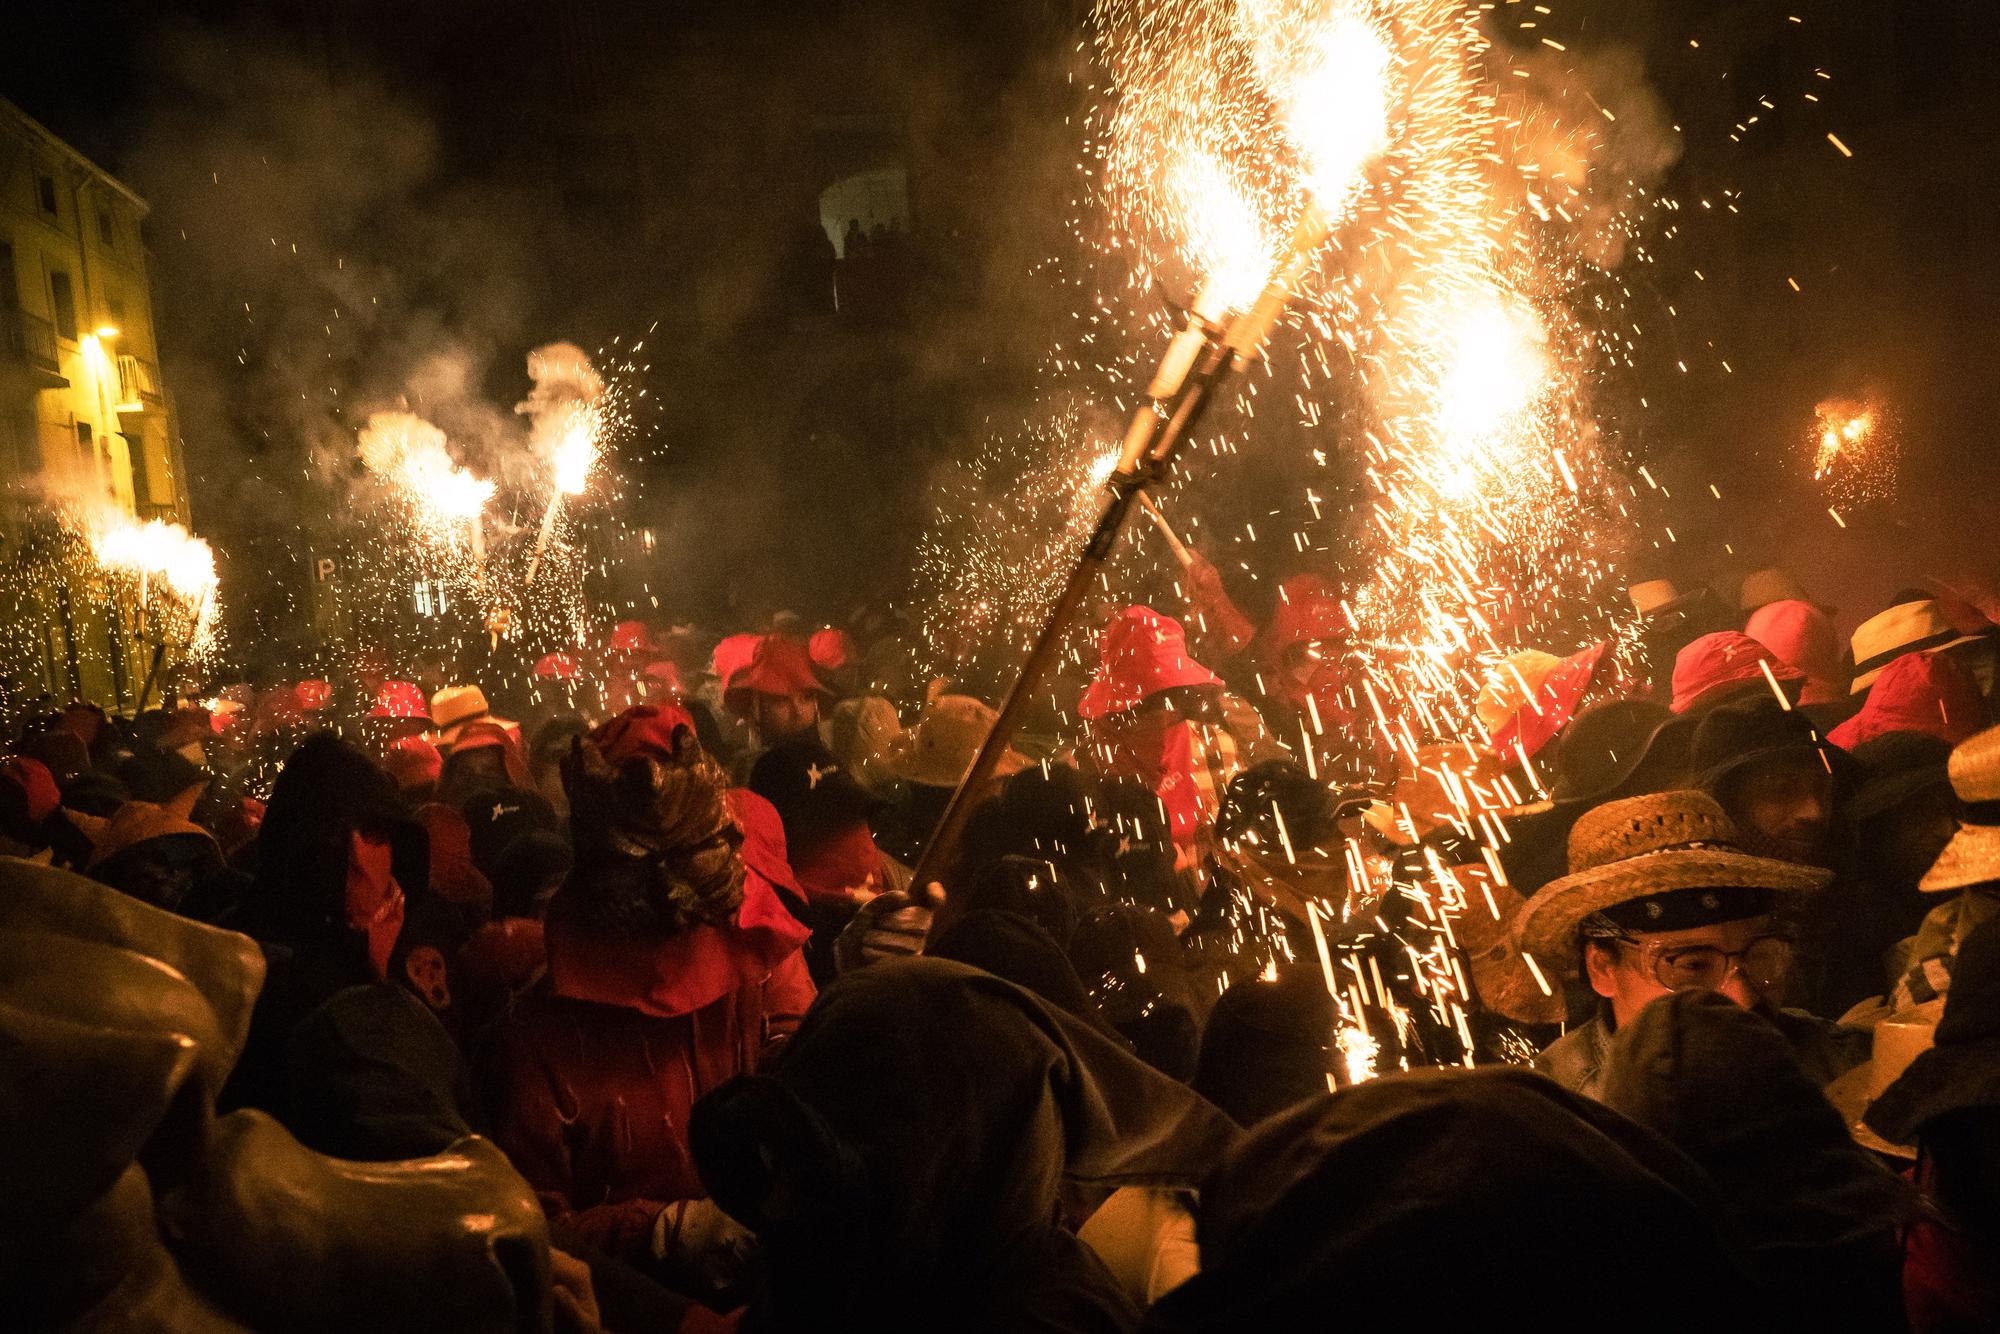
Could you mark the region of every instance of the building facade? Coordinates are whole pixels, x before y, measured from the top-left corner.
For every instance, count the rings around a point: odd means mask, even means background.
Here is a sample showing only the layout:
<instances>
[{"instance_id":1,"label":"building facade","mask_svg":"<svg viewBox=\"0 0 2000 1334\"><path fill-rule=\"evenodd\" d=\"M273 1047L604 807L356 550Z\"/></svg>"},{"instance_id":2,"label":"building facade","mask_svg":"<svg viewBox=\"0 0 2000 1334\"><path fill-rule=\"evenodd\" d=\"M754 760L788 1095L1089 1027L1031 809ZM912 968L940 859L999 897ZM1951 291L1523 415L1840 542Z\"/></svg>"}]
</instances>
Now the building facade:
<instances>
[{"instance_id":1,"label":"building facade","mask_svg":"<svg viewBox=\"0 0 2000 1334\"><path fill-rule=\"evenodd\" d=\"M58 522L57 510L86 514L111 508L139 519L187 523L189 501L173 410L161 375L142 222L149 208L142 198L10 103L0 98L0 495L0 669L18 694L90 699L114 708L136 704L150 656L81 552L73 523Z\"/></svg>"}]
</instances>

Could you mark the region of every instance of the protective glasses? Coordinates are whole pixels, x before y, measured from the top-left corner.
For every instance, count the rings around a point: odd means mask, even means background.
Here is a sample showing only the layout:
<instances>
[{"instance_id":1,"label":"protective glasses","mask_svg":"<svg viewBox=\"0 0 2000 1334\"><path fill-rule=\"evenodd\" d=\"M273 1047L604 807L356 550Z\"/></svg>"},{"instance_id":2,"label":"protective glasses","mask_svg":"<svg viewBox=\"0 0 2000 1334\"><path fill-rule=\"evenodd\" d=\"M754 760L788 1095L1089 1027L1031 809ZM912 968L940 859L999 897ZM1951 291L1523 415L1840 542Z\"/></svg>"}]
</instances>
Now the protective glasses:
<instances>
[{"instance_id":1,"label":"protective glasses","mask_svg":"<svg viewBox=\"0 0 2000 1334\"><path fill-rule=\"evenodd\" d=\"M1767 935L1751 940L1742 950L1732 952L1705 945L1664 946L1623 937L1616 942L1638 951L1640 970L1671 992L1692 989L1718 990L1734 972L1740 972L1747 982L1761 993L1770 994L1781 991L1789 976L1795 955L1794 941L1781 935Z\"/></svg>"}]
</instances>

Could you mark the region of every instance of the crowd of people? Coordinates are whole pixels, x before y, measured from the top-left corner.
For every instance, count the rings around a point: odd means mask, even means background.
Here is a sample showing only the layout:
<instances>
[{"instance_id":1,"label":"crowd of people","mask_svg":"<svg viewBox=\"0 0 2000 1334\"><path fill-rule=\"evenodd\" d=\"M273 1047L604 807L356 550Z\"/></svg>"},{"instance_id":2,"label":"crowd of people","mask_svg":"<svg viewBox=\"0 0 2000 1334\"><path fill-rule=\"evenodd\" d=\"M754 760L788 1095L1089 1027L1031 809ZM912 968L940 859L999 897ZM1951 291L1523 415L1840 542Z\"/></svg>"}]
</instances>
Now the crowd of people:
<instances>
[{"instance_id":1,"label":"crowd of people","mask_svg":"<svg viewBox=\"0 0 2000 1334\"><path fill-rule=\"evenodd\" d=\"M10 1122L0 1266L31 1327L239 1329L914 1329L1223 1331L1370 1320L1951 1331L2000 1328L2000 631L1976 594L1912 587L1841 640L1835 614L1774 569L1731 591L1634 584L1629 634L1568 653L1518 650L1461 692L1390 717L1362 682L1337 591L1312 576L1289 580L1259 625L1197 559L1181 606L1106 615L1066 741L1010 747L934 879L910 874L998 715L947 680L884 694L895 635L782 617L725 638L635 621L535 663L525 693L366 657L332 678L242 686L130 719L46 700L17 720L0 773L0 1098Z\"/></svg>"}]
</instances>

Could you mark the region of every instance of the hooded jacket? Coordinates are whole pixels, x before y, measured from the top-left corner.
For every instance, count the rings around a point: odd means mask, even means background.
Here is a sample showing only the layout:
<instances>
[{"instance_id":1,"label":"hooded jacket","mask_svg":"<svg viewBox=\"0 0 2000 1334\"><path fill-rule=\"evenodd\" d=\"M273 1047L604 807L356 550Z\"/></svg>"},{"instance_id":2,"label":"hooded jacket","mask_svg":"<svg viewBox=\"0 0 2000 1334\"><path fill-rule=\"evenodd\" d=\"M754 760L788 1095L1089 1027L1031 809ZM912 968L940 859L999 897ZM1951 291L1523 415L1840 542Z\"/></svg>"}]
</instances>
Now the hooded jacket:
<instances>
[{"instance_id":1,"label":"hooded jacket","mask_svg":"<svg viewBox=\"0 0 2000 1334\"><path fill-rule=\"evenodd\" d=\"M1394 1074L1310 1102L1261 1124L1204 1184L1196 1216L1202 1271L1153 1307L1143 1328L1158 1334L1315 1328L1570 1328L1600 1311L1613 1310L1622 1329L1686 1329L1682 1297L1697 1301L1710 1328L1756 1328L1760 1314L1748 1274L1708 1182L1680 1152L1647 1130L1526 1070L1493 1067Z\"/></svg>"},{"instance_id":2,"label":"hooded jacket","mask_svg":"<svg viewBox=\"0 0 2000 1334\"><path fill-rule=\"evenodd\" d=\"M482 1060L481 1083L496 1139L542 1199L545 1209L603 1251L634 1258L647 1252L654 1223L667 1204L705 1195L688 1151L687 1130L694 1101L730 1077L757 1068L789 1035L814 995L800 950L806 935L744 843L740 818L683 712L639 707L597 730L583 744L569 782L577 862L548 910L548 983L518 1003Z\"/></svg>"},{"instance_id":3,"label":"hooded jacket","mask_svg":"<svg viewBox=\"0 0 2000 1334\"><path fill-rule=\"evenodd\" d=\"M1083 1021L996 977L943 959L914 958L879 963L842 977L826 990L770 1075L732 1082L697 1107L693 1138L703 1178L724 1210L757 1230L766 1258L766 1284L744 1328L798 1330L1112 1331L1132 1328L1138 1313L1088 1249L1054 1222L1065 1188L1103 1191L1125 1185L1186 1186L1204 1172L1237 1137L1227 1119L1189 1090L1144 1066Z\"/></svg>"},{"instance_id":4,"label":"hooded jacket","mask_svg":"<svg viewBox=\"0 0 2000 1334\"><path fill-rule=\"evenodd\" d=\"M1602 1095L1606 1104L1671 1141L1706 1171L1792 1320L1807 1328L1895 1329L1901 1317L1899 1241L1907 1197L1903 1187L1856 1142L1780 1032L1767 1021L1713 992L1692 990L1663 997L1643 1009L1613 1042Z\"/></svg>"}]
</instances>

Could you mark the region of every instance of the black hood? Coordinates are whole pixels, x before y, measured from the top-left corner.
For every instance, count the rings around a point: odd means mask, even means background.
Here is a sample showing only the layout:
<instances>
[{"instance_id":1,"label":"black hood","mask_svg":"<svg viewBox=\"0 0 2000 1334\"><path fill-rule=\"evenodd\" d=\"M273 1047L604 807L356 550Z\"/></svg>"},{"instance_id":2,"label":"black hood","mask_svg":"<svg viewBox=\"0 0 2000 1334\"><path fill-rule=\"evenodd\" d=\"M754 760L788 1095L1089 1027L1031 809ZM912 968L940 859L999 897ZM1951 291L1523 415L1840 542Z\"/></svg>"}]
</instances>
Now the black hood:
<instances>
[{"instance_id":1,"label":"black hood","mask_svg":"<svg viewBox=\"0 0 2000 1334\"><path fill-rule=\"evenodd\" d=\"M821 994L770 1075L734 1079L696 1105L690 1139L704 1182L723 1209L757 1229L768 1260L768 1294L758 1307L774 1326L789 1329L1007 1327L1001 1315L1026 1256L1047 1254L1064 1183L1107 1189L1126 1184L1191 1185L1237 1137L1227 1118L1192 1092L1151 1070L1090 1026L1012 984L962 964L923 957L878 963L843 976Z\"/></svg>"},{"instance_id":2,"label":"black hood","mask_svg":"<svg viewBox=\"0 0 2000 1334\"><path fill-rule=\"evenodd\" d=\"M1315 1313L1315 1327L1566 1328L1610 1311L1624 1328L1682 1328L1681 1298L1697 1301L1719 1327L1753 1327L1751 1283L1706 1179L1682 1154L1650 1132L1537 1074L1511 1067L1392 1074L1313 1101L1261 1124L1204 1185L1196 1217L1202 1272L1156 1304L1143 1328L1157 1332L1304 1329L1300 1313Z\"/></svg>"}]
</instances>

